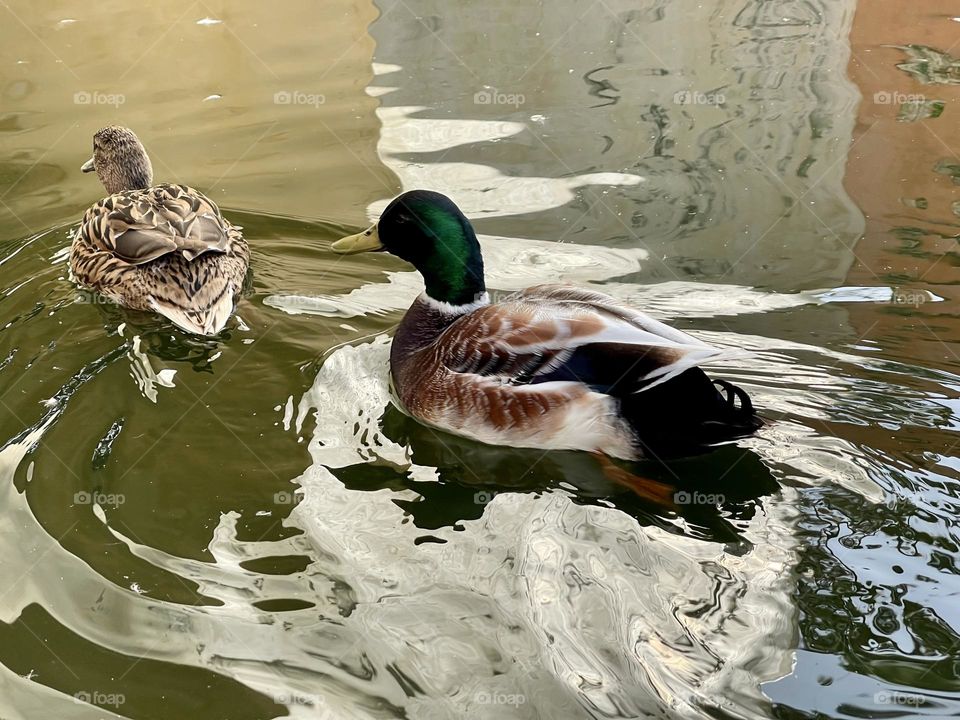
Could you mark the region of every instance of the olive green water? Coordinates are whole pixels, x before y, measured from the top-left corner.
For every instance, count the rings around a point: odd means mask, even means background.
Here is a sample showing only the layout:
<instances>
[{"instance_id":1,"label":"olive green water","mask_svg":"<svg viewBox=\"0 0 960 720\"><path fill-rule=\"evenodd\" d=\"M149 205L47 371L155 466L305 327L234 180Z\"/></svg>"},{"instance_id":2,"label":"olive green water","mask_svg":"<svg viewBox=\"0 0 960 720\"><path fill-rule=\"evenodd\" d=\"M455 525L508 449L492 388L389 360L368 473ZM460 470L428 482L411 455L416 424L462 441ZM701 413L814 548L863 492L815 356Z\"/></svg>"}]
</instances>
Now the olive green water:
<instances>
[{"instance_id":1,"label":"olive green water","mask_svg":"<svg viewBox=\"0 0 960 720\"><path fill-rule=\"evenodd\" d=\"M869 102L848 74L856 2L717 0L712 2L345 0L317 3L36 3L2 0L0 15L0 718L324 718L946 717L960 714L960 584L958 576L960 325L954 301L957 219L944 197L955 183L957 78L948 47L906 52L871 46L866 76L903 78L890 92L928 92L945 107L904 99L917 130L938 138L938 155L912 157L913 175L866 153L867 138L887 137L896 158L897 106L873 126L862 121ZM636 465L632 472L674 486L676 503L663 504L612 481L592 457L491 448L419 428L389 406L386 371L389 335L420 286L418 277L391 256L334 257L329 242L364 225L398 191L416 186L445 191L476 221L494 291L559 280L597 287L718 345L751 350L753 357L714 369L747 389L770 422L759 436L668 467ZM186 182L207 192L244 231L253 249L251 288L226 331L208 340L186 335L158 319L105 305L72 286L65 264L72 230L101 188L80 170L98 126L131 125L148 146L158 180ZM947 15L930 14L926 25L896 27L897 44L926 46ZM893 187L905 201L868 210Z\"/></svg>"}]
</instances>

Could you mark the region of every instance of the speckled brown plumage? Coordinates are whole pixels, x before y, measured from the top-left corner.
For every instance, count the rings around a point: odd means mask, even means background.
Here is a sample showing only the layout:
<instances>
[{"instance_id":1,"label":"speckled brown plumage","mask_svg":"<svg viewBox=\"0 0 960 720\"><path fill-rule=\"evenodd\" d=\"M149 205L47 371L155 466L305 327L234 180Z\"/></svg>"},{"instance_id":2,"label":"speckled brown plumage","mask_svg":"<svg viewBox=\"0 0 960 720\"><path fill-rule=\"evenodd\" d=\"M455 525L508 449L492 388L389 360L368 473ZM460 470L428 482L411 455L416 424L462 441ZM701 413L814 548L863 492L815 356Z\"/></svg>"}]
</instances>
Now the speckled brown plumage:
<instances>
[{"instance_id":1,"label":"speckled brown plumage","mask_svg":"<svg viewBox=\"0 0 960 720\"><path fill-rule=\"evenodd\" d=\"M188 185L164 184L151 187L152 169L141 143L129 129L108 126L94 136L94 158L82 167L84 171L94 171L111 194L88 209L73 240L70 257L71 271L78 282L125 307L160 313L185 330L202 335L220 332L233 310L235 300L241 291L249 262L249 248L238 227L230 224L213 201Z\"/></svg>"},{"instance_id":2,"label":"speckled brown plumage","mask_svg":"<svg viewBox=\"0 0 960 720\"><path fill-rule=\"evenodd\" d=\"M198 191L183 185L160 185L149 189L123 192L102 199L85 213L71 249L70 263L73 274L80 283L127 307L139 310L160 312L188 331L204 334L218 333L232 311L235 297L240 293L249 262L249 248L240 231L224 218L215 204Z\"/></svg>"}]
</instances>

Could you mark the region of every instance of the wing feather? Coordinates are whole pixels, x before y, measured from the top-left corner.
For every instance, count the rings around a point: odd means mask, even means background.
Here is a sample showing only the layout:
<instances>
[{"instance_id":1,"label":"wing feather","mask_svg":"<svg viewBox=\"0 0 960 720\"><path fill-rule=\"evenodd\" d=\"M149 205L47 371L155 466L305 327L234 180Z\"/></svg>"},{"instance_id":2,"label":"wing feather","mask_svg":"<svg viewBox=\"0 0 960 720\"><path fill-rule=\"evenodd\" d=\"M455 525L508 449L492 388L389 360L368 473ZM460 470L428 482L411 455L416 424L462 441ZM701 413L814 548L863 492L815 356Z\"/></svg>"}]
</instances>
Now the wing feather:
<instances>
[{"instance_id":1,"label":"wing feather","mask_svg":"<svg viewBox=\"0 0 960 720\"><path fill-rule=\"evenodd\" d=\"M160 185L149 189L115 194L101 201L92 210L100 210L102 219L96 237L102 249L132 265L138 265L153 261L167 254L178 252L189 262L208 252L225 253L230 251L232 240L230 223L223 218L215 204L198 191L183 185Z\"/></svg>"},{"instance_id":2,"label":"wing feather","mask_svg":"<svg viewBox=\"0 0 960 720\"><path fill-rule=\"evenodd\" d=\"M648 390L700 364L739 354L722 351L631 308L602 293L560 285L543 285L527 289L499 303L483 307L456 321L444 332L436 346L443 349L442 363L451 371L498 379L501 383L526 384L566 380L577 380L605 391L628 386L636 391ZM596 359L616 357L617 362L599 363Z\"/></svg>"}]
</instances>

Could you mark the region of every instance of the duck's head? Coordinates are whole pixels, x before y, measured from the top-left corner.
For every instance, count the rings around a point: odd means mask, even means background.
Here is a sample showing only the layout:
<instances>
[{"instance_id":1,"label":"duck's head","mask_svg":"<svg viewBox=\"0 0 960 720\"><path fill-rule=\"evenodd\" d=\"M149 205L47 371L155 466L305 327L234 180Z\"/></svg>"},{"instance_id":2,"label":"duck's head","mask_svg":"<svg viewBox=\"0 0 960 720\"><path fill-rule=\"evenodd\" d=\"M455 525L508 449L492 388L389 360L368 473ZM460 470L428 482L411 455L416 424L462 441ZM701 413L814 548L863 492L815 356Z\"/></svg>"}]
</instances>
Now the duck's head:
<instances>
[{"instance_id":1,"label":"duck's head","mask_svg":"<svg viewBox=\"0 0 960 720\"><path fill-rule=\"evenodd\" d=\"M349 254L377 250L384 250L413 264L424 278L427 294L435 300L457 306L474 303L485 291L483 262L480 247L471 224L456 205L447 197L439 193L425 190L414 190L400 195L387 206L377 223L363 232L341 239L332 245L336 253Z\"/></svg>"},{"instance_id":2,"label":"duck's head","mask_svg":"<svg viewBox=\"0 0 960 720\"><path fill-rule=\"evenodd\" d=\"M108 126L98 131L93 137L93 157L81 166L82 172L95 172L108 193L112 194L128 190L145 189L152 185L153 172L151 164L144 147L134 132L128 128L117 126Z\"/></svg>"}]
</instances>

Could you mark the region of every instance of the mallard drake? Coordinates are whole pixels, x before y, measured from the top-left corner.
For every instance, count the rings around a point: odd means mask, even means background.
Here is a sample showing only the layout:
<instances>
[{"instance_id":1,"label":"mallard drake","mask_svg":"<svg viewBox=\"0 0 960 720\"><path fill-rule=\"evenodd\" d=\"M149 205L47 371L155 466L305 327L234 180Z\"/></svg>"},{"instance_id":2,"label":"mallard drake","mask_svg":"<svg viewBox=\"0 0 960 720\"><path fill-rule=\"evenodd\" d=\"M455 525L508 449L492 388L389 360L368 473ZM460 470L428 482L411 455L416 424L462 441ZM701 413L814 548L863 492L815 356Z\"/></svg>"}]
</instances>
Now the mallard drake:
<instances>
[{"instance_id":1,"label":"mallard drake","mask_svg":"<svg viewBox=\"0 0 960 720\"><path fill-rule=\"evenodd\" d=\"M416 299L399 324L390 352L390 368L396 399L407 414L428 425L490 444L592 451L627 460L694 454L714 444L751 434L762 425L746 392L728 382L710 379L698 365L730 355L596 291L561 285L536 285L492 304L486 291L481 249L470 222L450 199L436 192L418 190L404 193L391 202L373 227L335 242L332 250L344 254L383 249L411 263L423 276L426 290Z\"/></svg>"},{"instance_id":2,"label":"mallard drake","mask_svg":"<svg viewBox=\"0 0 960 720\"><path fill-rule=\"evenodd\" d=\"M187 332L208 335L221 331L233 311L236 297L240 294L249 263L249 248L238 227L225 220L216 204L200 192L186 185L168 184L152 185L152 166L143 145L132 130L111 125L94 134L93 157L80 168L84 172L96 172L108 195L87 210L71 246L70 267L79 283L128 308L159 313Z\"/></svg>"}]
</instances>

